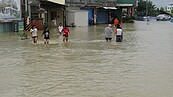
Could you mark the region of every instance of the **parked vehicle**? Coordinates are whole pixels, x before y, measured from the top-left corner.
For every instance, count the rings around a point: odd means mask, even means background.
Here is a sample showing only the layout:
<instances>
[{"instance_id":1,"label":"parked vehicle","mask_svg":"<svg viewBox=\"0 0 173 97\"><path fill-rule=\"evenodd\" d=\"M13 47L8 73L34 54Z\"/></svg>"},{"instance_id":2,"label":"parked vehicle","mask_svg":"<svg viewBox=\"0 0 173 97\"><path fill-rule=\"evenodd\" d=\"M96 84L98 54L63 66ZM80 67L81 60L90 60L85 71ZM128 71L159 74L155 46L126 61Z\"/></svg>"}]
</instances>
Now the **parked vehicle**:
<instances>
[{"instance_id":1,"label":"parked vehicle","mask_svg":"<svg viewBox=\"0 0 173 97\"><path fill-rule=\"evenodd\" d=\"M171 18L170 22L173 22L173 18Z\"/></svg>"},{"instance_id":2,"label":"parked vehicle","mask_svg":"<svg viewBox=\"0 0 173 97\"><path fill-rule=\"evenodd\" d=\"M161 14L157 16L156 19L157 21L161 20L162 21L166 21L171 19L172 18L168 15L164 14Z\"/></svg>"},{"instance_id":3,"label":"parked vehicle","mask_svg":"<svg viewBox=\"0 0 173 97\"><path fill-rule=\"evenodd\" d=\"M140 21L148 21L152 18L149 16L145 17L147 16L141 17L143 16L139 16L135 17L135 20Z\"/></svg>"},{"instance_id":4,"label":"parked vehicle","mask_svg":"<svg viewBox=\"0 0 173 97\"><path fill-rule=\"evenodd\" d=\"M140 21L145 21L145 18L141 16L137 16L136 15L135 20Z\"/></svg>"}]
</instances>

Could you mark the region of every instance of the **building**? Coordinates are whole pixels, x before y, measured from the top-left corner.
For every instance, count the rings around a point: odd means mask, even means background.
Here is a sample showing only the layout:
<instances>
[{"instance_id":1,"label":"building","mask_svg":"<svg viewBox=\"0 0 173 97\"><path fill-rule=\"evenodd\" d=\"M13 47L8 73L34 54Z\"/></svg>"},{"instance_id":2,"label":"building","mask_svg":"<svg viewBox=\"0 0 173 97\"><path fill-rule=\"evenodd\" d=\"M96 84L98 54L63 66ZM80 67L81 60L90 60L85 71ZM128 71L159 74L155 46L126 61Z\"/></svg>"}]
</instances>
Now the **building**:
<instances>
[{"instance_id":1,"label":"building","mask_svg":"<svg viewBox=\"0 0 173 97\"><path fill-rule=\"evenodd\" d=\"M37 25L37 26L40 30L42 29L44 25L48 25L50 27L56 27L61 23L65 25L66 18L66 14L69 10L73 10L88 11L88 25L104 23L112 23L114 19L114 18L118 18L121 22L122 16L124 14L131 16L134 16L135 12L135 8L137 5L137 0L19 0L20 4L15 3L15 2L7 4L0 6L0 31L16 31L16 23L19 21L23 21L24 19L24 26L25 30L31 30L29 29L33 26L31 25ZM15 11L8 11L14 9L15 9ZM4 15L9 15L7 16L11 18L5 18L8 17ZM5 8L9 10L4 11ZM9 12L14 12L12 13L7 13ZM1 5L3 5L1 3L3 2L0 2ZM10 9L10 7L14 8ZM11 4L13 5L8 5Z\"/></svg>"},{"instance_id":2,"label":"building","mask_svg":"<svg viewBox=\"0 0 173 97\"><path fill-rule=\"evenodd\" d=\"M10 1L5 0L1 0L0 3L0 32L8 32L17 31L17 27L16 24L15 26L16 22L21 20L21 8L20 4L21 6L21 2L20 0L16 1L18 0L8 0Z\"/></svg>"},{"instance_id":3,"label":"building","mask_svg":"<svg viewBox=\"0 0 173 97\"><path fill-rule=\"evenodd\" d=\"M66 14L66 25L71 26L88 26L88 11L82 10L68 10Z\"/></svg>"},{"instance_id":4,"label":"building","mask_svg":"<svg viewBox=\"0 0 173 97\"><path fill-rule=\"evenodd\" d=\"M111 22L113 18L113 14L116 8L115 9L116 4L116 0L66 0L66 5L67 5L69 6L65 9L68 11L69 10L81 10L88 11L88 23L89 25L103 23L107 23Z\"/></svg>"},{"instance_id":5,"label":"building","mask_svg":"<svg viewBox=\"0 0 173 97\"><path fill-rule=\"evenodd\" d=\"M41 0L41 7L46 10L47 13L46 13L44 17L46 24L47 22L49 26L52 27L57 27L60 23L64 24L65 19L64 18L65 13L64 15L65 7L65 0Z\"/></svg>"},{"instance_id":6,"label":"building","mask_svg":"<svg viewBox=\"0 0 173 97\"><path fill-rule=\"evenodd\" d=\"M42 30L44 25L48 25L50 27L57 27L59 24L60 23L64 24L65 19L64 19L65 1L66 0L11 0L7 2L4 0L5 1L0 1L0 32L14 32L14 31L18 32L19 30L19 28L22 29L26 29L24 30L28 31L31 29L32 25L36 25L39 30ZM24 27L19 27L19 24L20 26L24 25L22 26Z\"/></svg>"},{"instance_id":7,"label":"building","mask_svg":"<svg viewBox=\"0 0 173 97\"><path fill-rule=\"evenodd\" d=\"M22 15L24 19L25 17L25 30L27 30L27 31L31 29L32 25L36 25L38 29L38 30L42 30L44 25L51 27L49 28L56 27L60 24L59 23L65 24L64 23L64 16L65 4L65 0L29 0L31 1L26 0L23 2L27 2L23 4L23 9L25 9L25 12L24 10Z\"/></svg>"},{"instance_id":8,"label":"building","mask_svg":"<svg viewBox=\"0 0 173 97\"><path fill-rule=\"evenodd\" d=\"M134 16L135 14L135 9L138 5L138 0L117 0L117 8L118 6L121 10L122 8L122 13L123 15Z\"/></svg>"},{"instance_id":9,"label":"building","mask_svg":"<svg viewBox=\"0 0 173 97\"><path fill-rule=\"evenodd\" d=\"M134 16L135 14L135 9L138 3L138 0L66 0L66 5L68 5L69 6L65 9L68 10L87 10L88 12L88 23L90 24L95 23L93 24L108 23L112 23L114 19L114 18L118 18L121 22L122 18L122 15L125 14L129 16Z\"/></svg>"},{"instance_id":10,"label":"building","mask_svg":"<svg viewBox=\"0 0 173 97\"><path fill-rule=\"evenodd\" d=\"M173 4L170 4L166 6L166 11L170 13L171 13L171 12L173 9Z\"/></svg>"}]
</instances>

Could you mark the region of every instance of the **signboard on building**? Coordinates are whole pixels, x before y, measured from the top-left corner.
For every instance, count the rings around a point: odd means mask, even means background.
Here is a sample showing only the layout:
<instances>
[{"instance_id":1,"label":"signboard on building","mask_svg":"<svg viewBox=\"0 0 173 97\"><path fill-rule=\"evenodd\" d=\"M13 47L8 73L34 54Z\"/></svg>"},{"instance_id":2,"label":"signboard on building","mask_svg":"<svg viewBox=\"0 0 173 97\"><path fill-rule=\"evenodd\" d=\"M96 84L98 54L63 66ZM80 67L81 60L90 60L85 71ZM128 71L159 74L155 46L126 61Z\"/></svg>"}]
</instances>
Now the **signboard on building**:
<instances>
[{"instance_id":1,"label":"signboard on building","mask_svg":"<svg viewBox=\"0 0 173 97\"><path fill-rule=\"evenodd\" d=\"M23 21L19 21L21 22L18 22L18 30L19 32L23 32L24 30L24 25Z\"/></svg>"},{"instance_id":2,"label":"signboard on building","mask_svg":"<svg viewBox=\"0 0 173 97\"><path fill-rule=\"evenodd\" d=\"M0 0L0 21L3 22L10 22L14 20L21 20L21 12L20 3L21 5L20 1L22 0Z\"/></svg>"}]
</instances>

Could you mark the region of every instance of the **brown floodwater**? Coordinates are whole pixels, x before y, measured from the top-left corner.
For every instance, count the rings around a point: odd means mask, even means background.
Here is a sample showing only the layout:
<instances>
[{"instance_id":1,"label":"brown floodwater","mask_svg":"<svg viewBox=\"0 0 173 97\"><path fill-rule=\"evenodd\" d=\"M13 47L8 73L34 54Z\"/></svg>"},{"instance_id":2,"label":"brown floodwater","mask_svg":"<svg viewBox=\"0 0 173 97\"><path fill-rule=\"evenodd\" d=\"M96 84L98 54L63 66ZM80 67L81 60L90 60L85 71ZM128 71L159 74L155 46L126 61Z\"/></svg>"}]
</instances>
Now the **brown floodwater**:
<instances>
[{"instance_id":1,"label":"brown floodwater","mask_svg":"<svg viewBox=\"0 0 173 97\"><path fill-rule=\"evenodd\" d=\"M40 36L37 44L33 44L29 35L28 34L29 40L21 40L17 33L12 32L10 33L0 33L0 97L172 97L173 93L173 43L173 23L166 21L162 21L158 22L152 21L148 24L145 22L137 21L133 24L123 24L124 34L124 41L121 43L116 43L114 39L110 42L106 42L104 38L104 29L106 25L101 25L86 27L82 27L70 28L69 42L62 42L62 36L59 36L57 29L51 30L51 39L49 45L44 45L42 37Z\"/></svg>"}]
</instances>

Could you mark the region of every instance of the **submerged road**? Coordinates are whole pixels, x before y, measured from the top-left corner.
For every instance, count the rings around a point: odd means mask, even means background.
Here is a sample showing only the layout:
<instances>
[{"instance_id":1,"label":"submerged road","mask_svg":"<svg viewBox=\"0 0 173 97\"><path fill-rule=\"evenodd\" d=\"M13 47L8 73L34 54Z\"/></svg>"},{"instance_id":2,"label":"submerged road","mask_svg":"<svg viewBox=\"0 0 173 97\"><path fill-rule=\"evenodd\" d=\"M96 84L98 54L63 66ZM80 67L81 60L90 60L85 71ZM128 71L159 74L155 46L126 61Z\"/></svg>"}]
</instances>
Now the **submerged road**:
<instances>
[{"instance_id":1,"label":"submerged road","mask_svg":"<svg viewBox=\"0 0 173 97\"><path fill-rule=\"evenodd\" d=\"M113 40L112 42L106 42L104 38L104 29L106 25L100 25L89 27L82 27L70 28L71 31L68 43L62 43L62 36L58 36L57 29L51 30L51 36L50 45L45 46L41 37L40 36L37 44L31 43L31 37L27 40L21 40L16 33L0 33L0 97L172 97L173 93L173 43L173 23L165 21L156 22L152 21L147 26L146 22L141 22L137 21L133 24L123 24L124 34L124 41L121 43L117 43Z\"/></svg>"}]
</instances>

